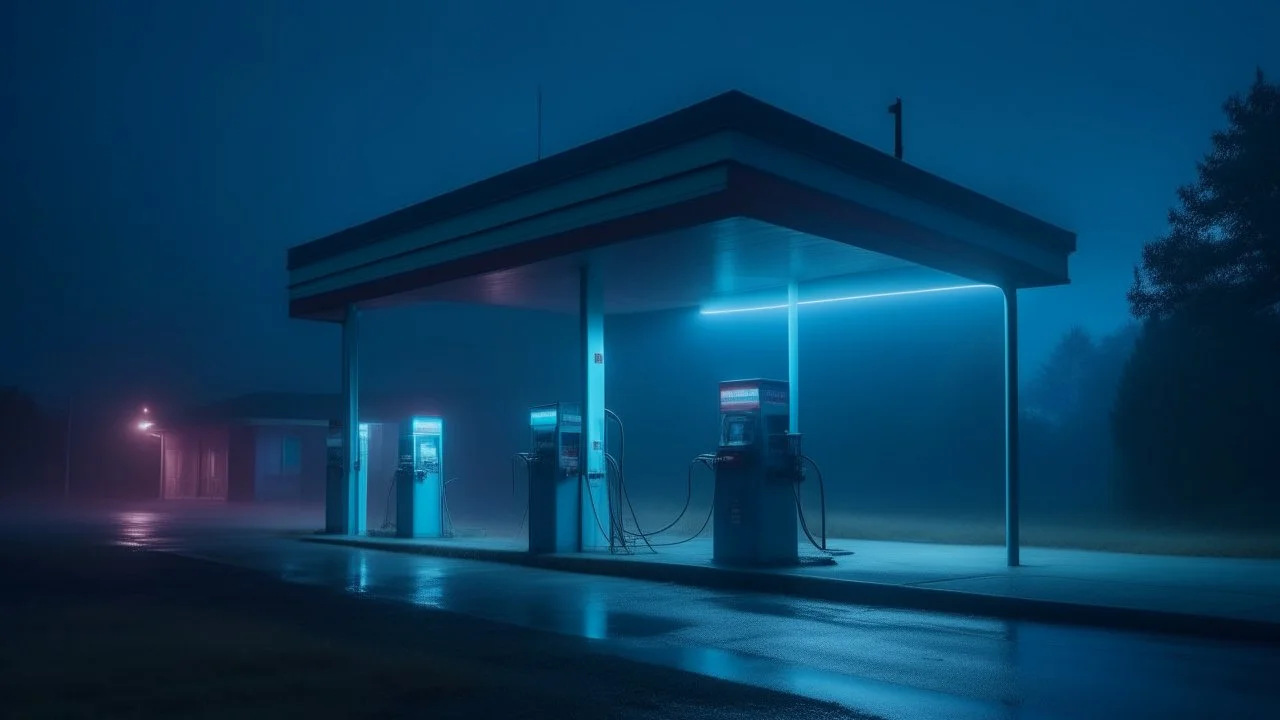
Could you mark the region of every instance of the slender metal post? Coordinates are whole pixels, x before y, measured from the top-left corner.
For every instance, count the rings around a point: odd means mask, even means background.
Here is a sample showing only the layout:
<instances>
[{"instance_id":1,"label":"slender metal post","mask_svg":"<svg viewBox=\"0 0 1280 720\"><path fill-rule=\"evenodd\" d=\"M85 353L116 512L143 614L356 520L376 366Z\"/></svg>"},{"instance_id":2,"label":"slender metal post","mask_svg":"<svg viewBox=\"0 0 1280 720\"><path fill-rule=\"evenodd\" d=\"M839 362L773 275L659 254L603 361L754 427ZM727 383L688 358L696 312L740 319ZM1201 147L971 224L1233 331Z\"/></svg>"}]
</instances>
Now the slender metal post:
<instances>
[{"instance_id":1,"label":"slender metal post","mask_svg":"<svg viewBox=\"0 0 1280 720\"><path fill-rule=\"evenodd\" d=\"M1016 288L1007 287L1003 289L1005 311L1004 315L1005 329L1005 461L1005 523L1007 563L1010 568L1020 566L1020 522L1019 515L1020 493L1020 457L1019 426L1020 418L1018 388L1018 312Z\"/></svg>"},{"instance_id":2,"label":"slender metal post","mask_svg":"<svg viewBox=\"0 0 1280 720\"><path fill-rule=\"evenodd\" d=\"M796 282L791 282L788 287L788 374L789 396L789 433L800 433L799 412L799 391L800 385L798 361L798 286Z\"/></svg>"},{"instance_id":3,"label":"slender metal post","mask_svg":"<svg viewBox=\"0 0 1280 720\"><path fill-rule=\"evenodd\" d=\"M66 436L64 444L64 499L69 499L71 483L72 443L73 439L72 428L73 404L73 396L68 398L66 429L65 428Z\"/></svg>"},{"instance_id":4,"label":"slender metal post","mask_svg":"<svg viewBox=\"0 0 1280 720\"><path fill-rule=\"evenodd\" d=\"M896 159L903 160L903 127L902 123L903 109L902 98L895 98L895 102L889 106L888 110L890 114L894 115L895 123L895 144L894 155Z\"/></svg>"},{"instance_id":5,"label":"slender metal post","mask_svg":"<svg viewBox=\"0 0 1280 720\"><path fill-rule=\"evenodd\" d=\"M162 431L158 431L158 435L160 440L160 473L158 499L165 500L165 490L166 468L167 457L166 448L166 434Z\"/></svg>"},{"instance_id":6,"label":"slender metal post","mask_svg":"<svg viewBox=\"0 0 1280 720\"><path fill-rule=\"evenodd\" d=\"M346 494L346 508L345 531L349 534L362 534L366 531L367 515L366 506L367 498L361 483L359 443L359 365L358 361L359 339L359 310L353 306L348 306L342 327L342 389L344 404L342 435L343 445L344 479Z\"/></svg>"},{"instance_id":7,"label":"slender metal post","mask_svg":"<svg viewBox=\"0 0 1280 720\"><path fill-rule=\"evenodd\" d=\"M582 390L582 461L580 466L583 476L579 496L579 550L606 549L614 532L606 472L604 441L606 422L604 336L605 329L603 284L598 268L586 264L581 270L580 281L581 374Z\"/></svg>"}]
</instances>

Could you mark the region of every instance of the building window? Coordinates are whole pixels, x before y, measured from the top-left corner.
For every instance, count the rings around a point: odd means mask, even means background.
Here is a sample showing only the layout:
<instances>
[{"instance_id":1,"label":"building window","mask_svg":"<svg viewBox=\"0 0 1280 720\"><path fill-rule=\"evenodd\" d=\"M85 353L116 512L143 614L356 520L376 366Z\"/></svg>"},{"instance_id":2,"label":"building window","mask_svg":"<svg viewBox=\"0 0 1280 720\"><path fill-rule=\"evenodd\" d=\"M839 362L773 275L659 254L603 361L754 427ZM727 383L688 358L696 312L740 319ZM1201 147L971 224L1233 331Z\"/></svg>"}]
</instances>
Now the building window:
<instances>
[{"instance_id":1,"label":"building window","mask_svg":"<svg viewBox=\"0 0 1280 720\"><path fill-rule=\"evenodd\" d=\"M301 443L299 438L295 436L283 436L281 446L281 474L300 474L301 470Z\"/></svg>"}]
</instances>

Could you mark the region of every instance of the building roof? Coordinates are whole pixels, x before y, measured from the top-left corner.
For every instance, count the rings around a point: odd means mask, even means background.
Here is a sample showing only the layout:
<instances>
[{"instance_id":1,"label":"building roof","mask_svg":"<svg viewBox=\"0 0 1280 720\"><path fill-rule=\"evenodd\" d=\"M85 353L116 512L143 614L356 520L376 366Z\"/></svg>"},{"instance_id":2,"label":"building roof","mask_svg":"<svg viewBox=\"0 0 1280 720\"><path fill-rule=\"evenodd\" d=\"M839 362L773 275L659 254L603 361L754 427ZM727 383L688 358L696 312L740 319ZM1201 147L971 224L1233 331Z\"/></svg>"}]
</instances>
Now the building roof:
<instances>
[{"instance_id":1,"label":"building roof","mask_svg":"<svg viewBox=\"0 0 1280 720\"><path fill-rule=\"evenodd\" d=\"M614 266L606 284L630 286L605 300L612 312L642 311L689 303L700 296L864 272L918 266L984 282L1023 287L1068 283L1066 259L1075 249L1075 235L735 90L658 119L439 196L289 250L291 315L336 320L348 306L428 299L524 305L543 297L590 254L593 262ZM670 282L670 301L640 287L644 280L685 265L680 287ZM727 253L742 259L736 277L725 281L723 268L703 268ZM778 252L804 267L777 270Z\"/></svg>"}]
</instances>

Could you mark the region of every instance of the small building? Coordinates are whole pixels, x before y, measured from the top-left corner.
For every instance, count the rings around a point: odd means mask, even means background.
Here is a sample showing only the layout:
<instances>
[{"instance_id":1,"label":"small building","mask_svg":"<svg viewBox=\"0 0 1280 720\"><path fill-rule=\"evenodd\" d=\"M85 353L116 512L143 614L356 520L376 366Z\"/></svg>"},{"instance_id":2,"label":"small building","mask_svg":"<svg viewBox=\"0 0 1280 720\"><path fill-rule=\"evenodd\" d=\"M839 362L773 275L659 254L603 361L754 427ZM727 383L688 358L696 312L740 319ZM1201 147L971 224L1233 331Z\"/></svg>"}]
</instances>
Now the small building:
<instances>
[{"instance_id":1,"label":"small building","mask_svg":"<svg viewBox=\"0 0 1280 720\"><path fill-rule=\"evenodd\" d=\"M326 455L325 446L330 418L338 416L340 404L338 395L271 393L256 393L195 409L167 424L160 434L162 445L161 499L323 502Z\"/></svg>"},{"instance_id":2,"label":"small building","mask_svg":"<svg viewBox=\"0 0 1280 720\"><path fill-rule=\"evenodd\" d=\"M339 394L254 393L194 409L164 424L159 434L162 442L161 499L320 504L324 501L328 459L326 445L331 419L339 417L343 403ZM390 489L397 462L398 431L393 429L400 420L415 414L437 414L439 404L418 394L398 394L394 396L366 398L364 421L369 427L367 467L369 523L382 524L395 507Z\"/></svg>"}]
</instances>

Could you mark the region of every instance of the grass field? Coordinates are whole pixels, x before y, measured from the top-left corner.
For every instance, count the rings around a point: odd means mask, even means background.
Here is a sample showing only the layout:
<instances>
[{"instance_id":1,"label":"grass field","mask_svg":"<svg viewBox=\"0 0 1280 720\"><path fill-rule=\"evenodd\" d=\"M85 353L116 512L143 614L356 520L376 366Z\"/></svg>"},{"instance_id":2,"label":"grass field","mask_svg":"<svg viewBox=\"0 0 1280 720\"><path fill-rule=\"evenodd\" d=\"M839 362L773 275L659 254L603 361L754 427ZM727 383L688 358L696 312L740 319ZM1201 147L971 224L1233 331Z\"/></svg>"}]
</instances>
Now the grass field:
<instances>
[{"instance_id":1,"label":"grass field","mask_svg":"<svg viewBox=\"0 0 1280 720\"><path fill-rule=\"evenodd\" d=\"M1176 527L1138 527L1105 520L1053 521L1024 517L1021 524L1023 546L1145 554L1209 557L1280 558L1280 529L1269 532L1218 532ZM827 536L832 538L970 545L1002 545L1004 541L1004 521L1002 516L935 517L918 515L830 512L827 519ZM681 511L679 505L663 508L651 504L637 505L635 510L644 530L651 530L664 526ZM684 517L670 530L672 536L685 537L695 534L706 520L709 500L691 505ZM473 530L483 527L493 534L514 534L515 527L489 527L481 521L461 519L458 526ZM810 517L811 530L818 532L817 521ZM626 517L628 527L635 527L629 512ZM709 535L711 526L709 522L704 533Z\"/></svg>"},{"instance_id":2,"label":"grass field","mask_svg":"<svg viewBox=\"0 0 1280 720\"><path fill-rule=\"evenodd\" d=\"M33 718L118 717L181 717L192 718L325 716L330 717L391 717L415 707L456 706L477 697L480 688L427 659L403 652L370 652L280 624L198 602L175 603L146 598L118 599L103 604L69 601L50 604L26 616L23 628L10 641L24 644L24 661L7 673L5 697L13 717Z\"/></svg>"}]
</instances>

